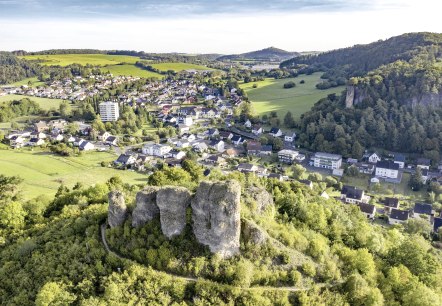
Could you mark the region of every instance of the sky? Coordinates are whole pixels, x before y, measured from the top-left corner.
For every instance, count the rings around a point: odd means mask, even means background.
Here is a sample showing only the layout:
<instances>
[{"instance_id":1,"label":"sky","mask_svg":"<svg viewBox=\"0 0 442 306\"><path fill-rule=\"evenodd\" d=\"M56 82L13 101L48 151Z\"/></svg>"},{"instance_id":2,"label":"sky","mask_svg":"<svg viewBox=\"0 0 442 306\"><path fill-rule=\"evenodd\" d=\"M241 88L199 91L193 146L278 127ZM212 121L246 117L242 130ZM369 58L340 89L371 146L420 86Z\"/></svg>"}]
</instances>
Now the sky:
<instances>
[{"instance_id":1,"label":"sky","mask_svg":"<svg viewBox=\"0 0 442 306\"><path fill-rule=\"evenodd\" d=\"M0 50L20 50L35 51L51 49L82 48L109 50L133 50L151 52L211 53L232 54L257 50L272 46L290 51L323 51L367 43L409 32L442 32L442 23L439 16L442 9L442 1L436 0L262 0L136 0L128 1L118 0L0 0Z\"/></svg>"}]
</instances>

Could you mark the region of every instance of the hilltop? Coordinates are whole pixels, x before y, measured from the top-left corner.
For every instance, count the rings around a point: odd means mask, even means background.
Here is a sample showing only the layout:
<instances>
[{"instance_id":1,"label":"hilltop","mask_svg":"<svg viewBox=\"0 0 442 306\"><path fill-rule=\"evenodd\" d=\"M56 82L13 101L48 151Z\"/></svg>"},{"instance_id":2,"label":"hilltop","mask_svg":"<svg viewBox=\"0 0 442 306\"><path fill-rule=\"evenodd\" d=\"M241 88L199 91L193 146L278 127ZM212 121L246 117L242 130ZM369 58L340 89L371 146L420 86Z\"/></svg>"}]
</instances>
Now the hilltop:
<instances>
[{"instance_id":1,"label":"hilltop","mask_svg":"<svg viewBox=\"0 0 442 306\"><path fill-rule=\"evenodd\" d=\"M269 61L280 62L287 59L295 57L301 54L297 52L291 52L280 49L274 47L270 47L265 49L240 54L228 55L222 56L218 58L219 61L223 61L230 60L230 61L237 60L260 60Z\"/></svg>"}]
</instances>

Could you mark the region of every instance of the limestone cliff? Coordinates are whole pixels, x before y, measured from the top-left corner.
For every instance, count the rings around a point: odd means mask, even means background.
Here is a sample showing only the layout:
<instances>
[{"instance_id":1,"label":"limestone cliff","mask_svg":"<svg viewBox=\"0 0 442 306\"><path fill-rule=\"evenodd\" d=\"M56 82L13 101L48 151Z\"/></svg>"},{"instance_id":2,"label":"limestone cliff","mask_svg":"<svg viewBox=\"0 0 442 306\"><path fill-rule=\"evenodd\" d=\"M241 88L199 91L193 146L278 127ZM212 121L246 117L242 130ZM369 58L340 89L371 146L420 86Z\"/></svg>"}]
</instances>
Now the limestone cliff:
<instances>
[{"instance_id":1,"label":"limestone cliff","mask_svg":"<svg viewBox=\"0 0 442 306\"><path fill-rule=\"evenodd\" d=\"M190 203L191 194L185 187L164 187L158 190L156 198L156 205L158 206L160 214L161 227L163 234L169 238L175 235L181 234L186 224L186 209Z\"/></svg>"},{"instance_id":2,"label":"limestone cliff","mask_svg":"<svg viewBox=\"0 0 442 306\"><path fill-rule=\"evenodd\" d=\"M111 191L108 196L109 200L108 215L108 223L110 227L114 227L119 226L123 224L127 216L127 208L123 194L119 191Z\"/></svg>"},{"instance_id":3,"label":"limestone cliff","mask_svg":"<svg viewBox=\"0 0 442 306\"><path fill-rule=\"evenodd\" d=\"M212 252L220 254L223 258L230 257L239 253L240 239L240 203L241 187L237 181L227 181L225 182L202 182L198 188L196 194L191 202L193 225L193 230L197 240L202 244L209 246Z\"/></svg>"},{"instance_id":4,"label":"limestone cliff","mask_svg":"<svg viewBox=\"0 0 442 306\"><path fill-rule=\"evenodd\" d=\"M157 192L159 188L157 187L150 187L150 186L137 193L136 198L136 206L132 214L132 226L137 227L144 225L147 222L153 219L158 215L159 215L160 211L156 203Z\"/></svg>"}]
</instances>

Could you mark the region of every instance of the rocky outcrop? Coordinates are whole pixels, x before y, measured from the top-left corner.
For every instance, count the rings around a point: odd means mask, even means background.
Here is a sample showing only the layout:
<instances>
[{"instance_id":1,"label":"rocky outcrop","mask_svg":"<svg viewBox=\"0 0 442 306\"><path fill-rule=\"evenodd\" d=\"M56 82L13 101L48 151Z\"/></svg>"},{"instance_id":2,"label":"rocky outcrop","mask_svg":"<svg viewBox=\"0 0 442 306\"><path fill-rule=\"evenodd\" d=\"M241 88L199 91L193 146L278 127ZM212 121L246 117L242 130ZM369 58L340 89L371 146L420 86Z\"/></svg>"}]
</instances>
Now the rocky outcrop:
<instances>
[{"instance_id":1,"label":"rocky outcrop","mask_svg":"<svg viewBox=\"0 0 442 306\"><path fill-rule=\"evenodd\" d=\"M136 206L132 214L132 226L136 227L143 226L146 222L150 221L159 215L160 211L158 207L156 202L158 187L150 187L150 186L137 193L136 198Z\"/></svg>"},{"instance_id":2,"label":"rocky outcrop","mask_svg":"<svg viewBox=\"0 0 442 306\"><path fill-rule=\"evenodd\" d=\"M191 203L193 224L193 230L197 240L202 244L207 245L212 252L220 254L223 258L230 257L239 253L240 239L240 201L241 187L237 181L227 181L225 182L202 182L198 188L196 194Z\"/></svg>"},{"instance_id":3,"label":"rocky outcrop","mask_svg":"<svg viewBox=\"0 0 442 306\"><path fill-rule=\"evenodd\" d=\"M246 242L258 245L262 245L266 242L268 237L266 232L265 232L258 227L254 222L247 220L243 220L241 227L241 231L243 239Z\"/></svg>"},{"instance_id":4,"label":"rocky outcrop","mask_svg":"<svg viewBox=\"0 0 442 306\"><path fill-rule=\"evenodd\" d=\"M191 194L185 187L165 187L158 190L156 197L156 205L158 206L160 215L161 226L163 234L169 238L173 236L181 234L186 224L186 209L190 203Z\"/></svg>"},{"instance_id":5,"label":"rocky outcrop","mask_svg":"<svg viewBox=\"0 0 442 306\"><path fill-rule=\"evenodd\" d=\"M127 215L127 207L125 203L124 195L119 191L113 191L108 194L109 201L108 214L108 223L110 227L114 227L122 225L126 219Z\"/></svg>"},{"instance_id":6,"label":"rocky outcrop","mask_svg":"<svg viewBox=\"0 0 442 306\"><path fill-rule=\"evenodd\" d=\"M248 188L247 188L246 192L249 197L256 203L256 209L258 213L262 213L266 211L269 207L273 207L273 196L264 189L259 187L253 186Z\"/></svg>"},{"instance_id":7,"label":"rocky outcrop","mask_svg":"<svg viewBox=\"0 0 442 306\"><path fill-rule=\"evenodd\" d=\"M347 86L346 103L346 108L351 108L353 105L355 94L355 87L350 85L351 86Z\"/></svg>"}]
</instances>

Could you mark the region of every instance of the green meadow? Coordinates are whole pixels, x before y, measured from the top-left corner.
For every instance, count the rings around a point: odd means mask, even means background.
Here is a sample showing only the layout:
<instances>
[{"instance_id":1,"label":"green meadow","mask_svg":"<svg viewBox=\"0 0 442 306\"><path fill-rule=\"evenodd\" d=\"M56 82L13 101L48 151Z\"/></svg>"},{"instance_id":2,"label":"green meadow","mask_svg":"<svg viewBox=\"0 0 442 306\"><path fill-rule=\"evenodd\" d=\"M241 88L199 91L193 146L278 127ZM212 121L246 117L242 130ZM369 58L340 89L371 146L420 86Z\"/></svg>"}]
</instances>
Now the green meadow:
<instances>
[{"instance_id":1,"label":"green meadow","mask_svg":"<svg viewBox=\"0 0 442 306\"><path fill-rule=\"evenodd\" d=\"M88 64L96 66L101 66L114 65L122 63L126 63L133 64L140 60L140 57L120 55L94 54L56 54L52 55L29 55L20 57L29 60L41 60L43 65L54 66L58 65L61 66L67 66L75 63L77 64L86 65Z\"/></svg>"},{"instance_id":2,"label":"green meadow","mask_svg":"<svg viewBox=\"0 0 442 306\"><path fill-rule=\"evenodd\" d=\"M43 98L30 96L20 95L8 95L4 96L0 96L0 103L7 102L15 100L20 100L26 98L27 98L38 103L42 109L46 110L50 110L52 108L58 109L60 104L63 100L61 99L57 99Z\"/></svg>"},{"instance_id":3,"label":"green meadow","mask_svg":"<svg viewBox=\"0 0 442 306\"><path fill-rule=\"evenodd\" d=\"M317 89L315 86L322 81L320 77L322 73L318 72L311 75L301 75L295 78L277 80L269 78L263 81L241 84L240 87L244 89L253 105L257 115L262 115L275 110L281 119L290 110L295 118L300 118L301 115L311 109L313 105L321 99L332 93L339 93L344 90L344 86L322 90ZM283 84L293 80L296 84L296 88L284 89ZM300 80L304 80L305 84L300 84ZM259 87L253 88L254 83Z\"/></svg>"},{"instance_id":4,"label":"green meadow","mask_svg":"<svg viewBox=\"0 0 442 306\"><path fill-rule=\"evenodd\" d=\"M0 174L8 176L18 175L25 180L22 185L23 193L26 199L30 199L42 194L53 196L62 182L69 188L73 187L77 182L81 182L86 186L106 182L111 176L119 176L125 182L133 184L138 184L146 182L147 176L131 171L124 171L100 166L101 161L110 162L116 159L116 155L108 152L87 152L78 157L64 157L58 156L45 152L34 152L22 149L24 151L6 150L0 150Z\"/></svg>"},{"instance_id":5,"label":"green meadow","mask_svg":"<svg viewBox=\"0 0 442 306\"><path fill-rule=\"evenodd\" d=\"M158 73L153 72L143 69L140 68L134 65L126 64L122 65L115 65L107 66L100 69L104 72L108 71L112 74L116 76L130 76L146 78L150 78L154 77L155 78L162 79L164 76Z\"/></svg>"},{"instance_id":6,"label":"green meadow","mask_svg":"<svg viewBox=\"0 0 442 306\"><path fill-rule=\"evenodd\" d=\"M178 62L180 63L166 63L152 64L151 66L161 71L167 71L172 70L178 72L185 70L191 70L189 69L198 70L214 70L205 66L188 63L184 63Z\"/></svg>"},{"instance_id":7,"label":"green meadow","mask_svg":"<svg viewBox=\"0 0 442 306\"><path fill-rule=\"evenodd\" d=\"M44 82L40 82L37 77L33 77L31 78L27 78L23 80L10 84L8 85L15 86L29 85L32 87L36 87L41 86L46 84Z\"/></svg>"}]
</instances>

